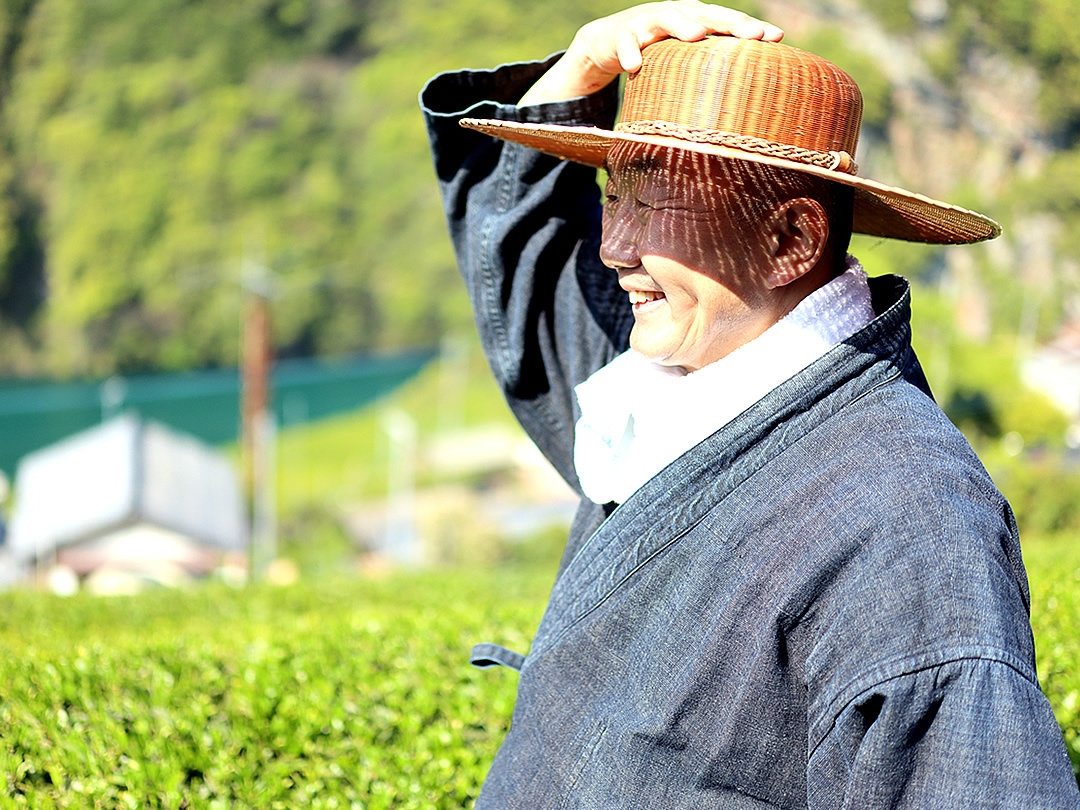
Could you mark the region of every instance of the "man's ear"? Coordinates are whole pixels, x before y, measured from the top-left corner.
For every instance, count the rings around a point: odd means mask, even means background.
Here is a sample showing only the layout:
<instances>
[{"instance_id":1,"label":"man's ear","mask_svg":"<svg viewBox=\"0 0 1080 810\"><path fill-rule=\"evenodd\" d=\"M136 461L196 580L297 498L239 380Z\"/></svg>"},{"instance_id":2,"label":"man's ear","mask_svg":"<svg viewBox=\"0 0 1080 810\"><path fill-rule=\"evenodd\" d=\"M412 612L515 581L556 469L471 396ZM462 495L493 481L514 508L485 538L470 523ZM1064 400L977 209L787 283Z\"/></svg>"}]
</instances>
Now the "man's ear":
<instances>
[{"instance_id":1,"label":"man's ear","mask_svg":"<svg viewBox=\"0 0 1080 810\"><path fill-rule=\"evenodd\" d=\"M771 266L766 282L771 289L788 285L813 270L824 254L829 235L829 221L823 206L811 198L800 197L778 203L773 210L770 220L769 245L771 252Z\"/></svg>"}]
</instances>

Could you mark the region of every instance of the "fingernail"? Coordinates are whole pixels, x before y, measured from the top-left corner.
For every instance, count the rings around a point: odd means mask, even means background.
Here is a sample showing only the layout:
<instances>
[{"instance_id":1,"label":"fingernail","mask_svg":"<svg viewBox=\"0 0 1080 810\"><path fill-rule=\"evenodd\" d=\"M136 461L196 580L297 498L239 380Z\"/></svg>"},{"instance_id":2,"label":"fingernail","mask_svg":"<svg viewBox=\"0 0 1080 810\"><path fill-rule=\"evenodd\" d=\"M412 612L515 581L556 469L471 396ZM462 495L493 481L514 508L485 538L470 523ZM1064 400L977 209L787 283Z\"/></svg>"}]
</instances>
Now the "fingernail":
<instances>
[{"instance_id":1,"label":"fingernail","mask_svg":"<svg viewBox=\"0 0 1080 810\"><path fill-rule=\"evenodd\" d=\"M736 35L745 38L758 38L765 36L765 28L762 24L748 21L736 26L735 31Z\"/></svg>"}]
</instances>

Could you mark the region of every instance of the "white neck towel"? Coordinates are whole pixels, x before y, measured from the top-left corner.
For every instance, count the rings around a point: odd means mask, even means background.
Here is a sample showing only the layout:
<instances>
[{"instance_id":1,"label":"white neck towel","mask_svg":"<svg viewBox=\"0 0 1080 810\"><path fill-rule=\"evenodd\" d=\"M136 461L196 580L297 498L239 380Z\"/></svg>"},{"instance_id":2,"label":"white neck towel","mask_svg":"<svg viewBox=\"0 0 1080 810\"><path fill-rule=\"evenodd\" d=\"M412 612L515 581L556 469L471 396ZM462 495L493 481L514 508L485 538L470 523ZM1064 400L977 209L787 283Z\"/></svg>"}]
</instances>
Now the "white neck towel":
<instances>
[{"instance_id":1,"label":"white neck towel","mask_svg":"<svg viewBox=\"0 0 1080 810\"><path fill-rule=\"evenodd\" d=\"M659 365L629 349L574 388L582 414L575 428L574 464L585 495L595 503L621 502L675 459L736 417L751 405L868 324L874 317L866 275L857 261L849 256L846 271L805 298L788 314L756 339L693 373Z\"/></svg>"}]
</instances>

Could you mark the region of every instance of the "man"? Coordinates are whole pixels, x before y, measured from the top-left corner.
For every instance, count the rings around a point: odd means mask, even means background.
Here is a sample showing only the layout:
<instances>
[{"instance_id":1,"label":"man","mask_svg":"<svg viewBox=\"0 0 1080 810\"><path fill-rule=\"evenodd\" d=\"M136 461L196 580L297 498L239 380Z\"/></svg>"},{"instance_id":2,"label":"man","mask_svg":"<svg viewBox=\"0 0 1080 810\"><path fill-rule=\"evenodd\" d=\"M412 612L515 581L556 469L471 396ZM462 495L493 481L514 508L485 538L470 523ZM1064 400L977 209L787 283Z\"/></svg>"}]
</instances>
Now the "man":
<instances>
[{"instance_id":1,"label":"man","mask_svg":"<svg viewBox=\"0 0 1080 810\"><path fill-rule=\"evenodd\" d=\"M966 443L934 404L910 345L907 283L894 277L869 280L846 250L850 229L919 241L964 243L994 237L997 224L978 214L858 177L853 159L861 103L851 78L825 61L778 44L780 30L727 9L682 0L647 4L586 25L557 60L438 76L421 93L452 236L491 366L520 422L558 470L583 495L549 603L527 658L487 643L473 650L477 665L505 664L521 671L513 722L476 803L482 808L1077 807L1080 801L1060 733L1035 676L1027 586L1011 512ZM631 71L619 126L613 78ZM601 214L593 165L609 172Z\"/></svg>"}]
</instances>

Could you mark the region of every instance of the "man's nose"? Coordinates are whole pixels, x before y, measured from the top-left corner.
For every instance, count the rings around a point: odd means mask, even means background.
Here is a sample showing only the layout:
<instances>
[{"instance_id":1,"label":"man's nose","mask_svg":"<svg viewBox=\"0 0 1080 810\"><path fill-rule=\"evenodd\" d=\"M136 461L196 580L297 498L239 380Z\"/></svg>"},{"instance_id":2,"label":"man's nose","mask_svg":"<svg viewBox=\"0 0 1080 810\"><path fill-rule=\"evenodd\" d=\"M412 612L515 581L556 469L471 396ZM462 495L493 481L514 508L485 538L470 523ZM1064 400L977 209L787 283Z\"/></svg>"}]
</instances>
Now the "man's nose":
<instances>
[{"instance_id":1,"label":"man's nose","mask_svg":"<svg viewBox=\"0 0 1080 810\"><path fill-rule=\"evenodd\" d=\"M633 268L640 264L640 256L637 245L637 237L640 227L632 215L622 214L606 215L603 220L600 253L601 262L613 269Z\"/></svg>"}]
</instances>

